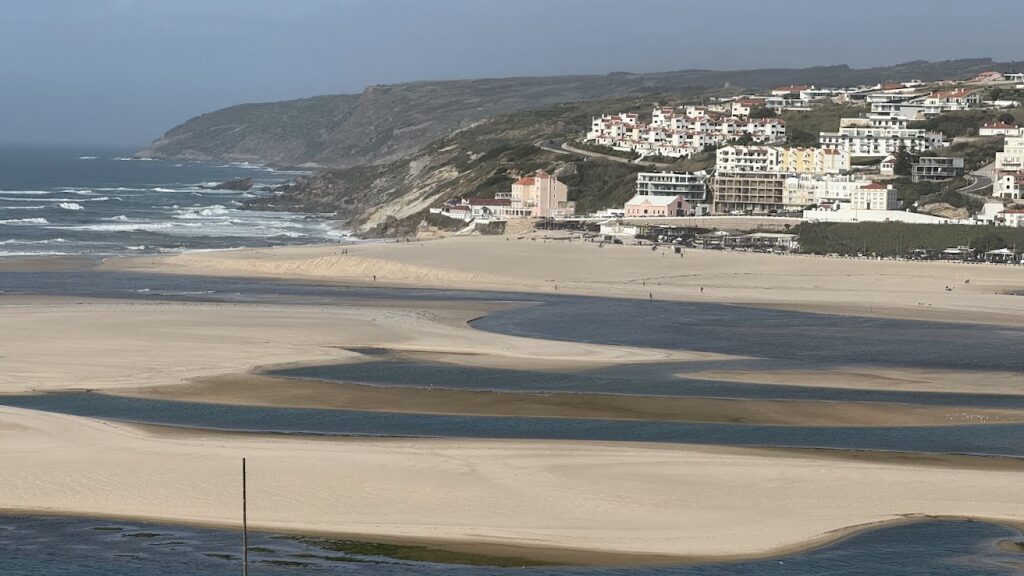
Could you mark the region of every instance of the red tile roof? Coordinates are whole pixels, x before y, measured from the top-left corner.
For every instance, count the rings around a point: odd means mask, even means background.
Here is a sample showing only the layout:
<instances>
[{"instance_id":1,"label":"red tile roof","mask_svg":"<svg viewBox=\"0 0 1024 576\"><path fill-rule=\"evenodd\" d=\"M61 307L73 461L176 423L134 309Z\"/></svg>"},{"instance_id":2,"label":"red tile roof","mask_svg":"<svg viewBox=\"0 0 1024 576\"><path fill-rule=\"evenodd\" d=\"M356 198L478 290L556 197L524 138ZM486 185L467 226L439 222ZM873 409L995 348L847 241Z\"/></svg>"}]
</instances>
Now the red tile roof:
<instances>
[{"instance_id":1,"label":"red tile roof","mask_svg":"<svg viewBox=\"0 0 1024 576\"><path fill-rule=\"evenodd\" d=\"M888 190L888 185L878 182L874 182L860 188L863 190Z\"/></svg>"},{"instance_id":2,"label":"red tile roof","mask_svg":"<svg viewBox=\"0 0 1024 576\"><path fill-rule=\"evenodd\" d=\"M514 183L517 185L527 186L531 186L535 184L535 179L531 177L524 177Z\"/></svg>"}]
</instances>

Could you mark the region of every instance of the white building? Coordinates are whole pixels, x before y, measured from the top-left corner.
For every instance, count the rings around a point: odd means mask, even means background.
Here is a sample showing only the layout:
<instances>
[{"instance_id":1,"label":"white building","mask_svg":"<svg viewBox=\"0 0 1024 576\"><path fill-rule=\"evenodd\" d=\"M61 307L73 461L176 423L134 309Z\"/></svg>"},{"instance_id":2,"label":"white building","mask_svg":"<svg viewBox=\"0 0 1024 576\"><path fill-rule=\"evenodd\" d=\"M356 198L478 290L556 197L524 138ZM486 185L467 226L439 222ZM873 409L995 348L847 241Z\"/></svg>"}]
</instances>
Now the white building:
<instances>
[{"instance_id":1,"label":"white building","mask_svg":"<svg viewBox=\"0 0 1024 576\"><path fill-rule=\"evenodd\" d=\"M706 171L692 173L672 172L642 172L637 175L636 195L641 196L655 195L672 196L681 196L690 203L704 202L707 198L708 180L709 176Z\"/></svg>"},{"instance_id":2,"label":"white building","mask_svg":"<svg viewBox=\"0 0 1024 576\"><path fill-rule=\"evenodd\" d=\"M732 173L751 172L780 172L780 157L778 148L765 146L726 146L716 150L716 171Z\"/></svg>"},{"instance_id":3,"label":"white building","mask_svg":"<svg viewBox=\"0 0 1024 576\"><path fill-rule=\"evenodd\" d=\"M758 144L772 144L784 142L786 138L785 121L776 118L754 119L720 115L704 107L689 106L683 109L655 106L650 124L641 123L636 114L605 115L593 119L590 130L585 137L586 141L618 150L635 152L643 156L656 155L677 158L690 156L710 146L715 146L747 137Z\"/></svg>"},{"instance_id":4,"label":"white building","mask_svg":"<svg viewBox=\"0 0 1024 576\"><path fill-rule=\"evenodd\" d=\"M851 202L855 191L872 185L871 181L853 175L845 176L832 176L806 175L793 176L786 179L783 195L783 202L787 210L795 210L802 209L808 206L844 202Z\"/></svg>"},{"instance_id":5,"label":"white building","mask_svg":"<svg viewBox=\"0 0 1024 576\"><path fill-rule=\"evenodd\" d=\"M895 168L897 160L894 155L890 155L881 161L879 168L881 175L888 176L895 176Z\"/></svg>"},{"instance_id":6,"label":"white building","mask_svg":"<svg viewBox=\"0 0 1024 576\"><path fill-rule=\"evenodd\" d=\"M971 108L976 107L981 104L981 92L977 90L962 88L951 89L953 90L938 91L933 93L926 98L924 102L925 106L933 110L938 110L938 112L967 110Z\"/></svg>"},{"instance_id":7,"label":"white building","mask_svg":"<svg viewBox=\"0 0 1024 576\"><path fill-rule=\"evenodd\" d=\"M999 175L1012 174L1024 172L1024 134L1014 136L1006 136L1003 151L996 154L995 167Z\"/></svg>"},{"instance_id":8,"label":"white building","mask_svg":"<svg viewBox=\"0 0 1024 576\"><path fill-rule=\"evenodd\" d=\"M1024 198L1022 194L1022 188L1024 188L1024 173L1016 173L1014 174L1006 174L997 179L994 184L993 195L999 198L1014 200L1018 200Z\"/></svg>"},{"instance_id":9,"label":"white building","mask_svg":"<svg viewBox=\"0 0 1024 576\"><path fill-rule=\"evenodd\" d=\"M1017 136L1022 134L1022 128L998 121L997 122L987 123L982 126L979 130L979 136Z\"/></svg>"},{"instance_id":10,"label":"white building","mask_svg":"<svg viewBox=\"0 0 1024 576\"><path fill-rule=\"evenodd\" d=\"M1024 210L1004 210L1001 214L1004 225L1012 227L1024 227Z\"/></svg>"},{"instance_id":11,"label":"white building","mask_svg":"<svg viewBox=\"0 0 1024 576\"><path fill-rule=\"evenodd\" d=\"M848 118L842 119L839 132L822 132L819 137L822 148L836 149L847 148L851 157L882 157L894 154L902 147L913 153L917 153L938 148L944 145L944 138L942 134L930 132L923 129L908 129L906 121L894 119L872 119Z\"/></svg>"},{"instance_id":12,"label":"white building","mask_svg":"<svg viewBox=\"0 0 1024 576\"><path fill-rule=\"evenodd\" d=\"M889 211L896 210L898 206L897 194L893 186L880 183L873 183L868 185L854 189L851 193L850 203L852 210L861 210L865 211L876 210L884 210Z\"/></svg>"}]
</instances>

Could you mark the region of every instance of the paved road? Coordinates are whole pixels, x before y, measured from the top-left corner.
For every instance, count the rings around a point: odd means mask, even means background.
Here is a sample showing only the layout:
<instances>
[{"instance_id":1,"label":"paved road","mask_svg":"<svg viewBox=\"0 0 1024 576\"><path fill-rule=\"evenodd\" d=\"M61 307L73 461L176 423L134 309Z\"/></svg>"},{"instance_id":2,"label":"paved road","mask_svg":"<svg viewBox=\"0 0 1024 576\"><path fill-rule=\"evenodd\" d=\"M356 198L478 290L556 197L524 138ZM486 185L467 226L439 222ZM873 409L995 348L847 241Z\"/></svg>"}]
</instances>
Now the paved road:
<instances>
[{"instance_id":1,"label":"paved road","mask_svg":"<svg viewBox=\"0 0 1024 576\"><path fill-rule=\"evenodd\" d=\"M632 160L618 156L607 154L576 148L563 141L555 140L544 140L536 143L537 146L544 150L558 154L572 154L581 156L599 158L625 164L631 164L662 168L669 166L669 164L665 164L638 160Z\"/></svg>"},{"instance_id":2,"label":"paved road","mask_svg":"<svg viewBox=\"0 0 1024 576\"><path fill-rule=\"evenodd\" d=\"M992 200L991 196L992 192L993 182L991 175L993 173L994 163L991 163L977 170L966 176L970 182L966 187L958 189L958 192L964 195L972 197L983 202L987 202Z\"/></svg>"}]
</instances>

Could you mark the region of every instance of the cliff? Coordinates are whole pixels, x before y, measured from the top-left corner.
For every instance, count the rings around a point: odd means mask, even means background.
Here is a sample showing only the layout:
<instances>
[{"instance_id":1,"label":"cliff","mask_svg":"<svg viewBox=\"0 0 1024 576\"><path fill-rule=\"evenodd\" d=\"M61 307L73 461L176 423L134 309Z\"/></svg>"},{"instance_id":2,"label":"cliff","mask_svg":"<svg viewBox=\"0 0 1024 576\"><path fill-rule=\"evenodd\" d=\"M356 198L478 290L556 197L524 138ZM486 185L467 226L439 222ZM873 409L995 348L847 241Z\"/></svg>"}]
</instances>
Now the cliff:
<instances>
[{"instance_id":1,"label":"cliff","mask_svg":"<svg viewBox=\"0 0 1024 576\"><path fill-rule=\"evenodd\" d=\"M844 65L794 69L768 69L741 71L693 70L645 74L619 73L604 75L538 77L420 82L371 87L357 95L335 95L272 103L238 105L198 116L168 131L138 155L169 159L243 161L275 165L344 168L368 164L383 164L410 157L429 143L491 117L511 112L541 108L555 104L708 88L761 89L784 84L855 85L915 78L926 81L947 78L968 77L985 70L1024 68L1024 63L997 64L986 58L931 63L922 61L881 68L853 69Z\"/></svg>"}]
</instances>

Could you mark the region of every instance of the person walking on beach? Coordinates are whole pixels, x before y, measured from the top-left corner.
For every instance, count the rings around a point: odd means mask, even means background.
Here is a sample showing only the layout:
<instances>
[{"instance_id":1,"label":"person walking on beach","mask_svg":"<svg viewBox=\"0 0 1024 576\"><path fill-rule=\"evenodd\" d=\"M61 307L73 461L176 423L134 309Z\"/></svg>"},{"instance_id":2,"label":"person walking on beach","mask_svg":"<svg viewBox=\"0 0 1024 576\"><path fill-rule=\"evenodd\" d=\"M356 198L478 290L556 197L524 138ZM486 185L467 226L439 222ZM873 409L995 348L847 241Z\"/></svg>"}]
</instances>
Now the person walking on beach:
<instances>
[{"instance_id":1,"label":"person walking on beach","mask_svg":"<svg viewBox=\"0 0 1024 576\"><path fill-rule=\"evenodd\" d=\"M703 294L704 292L704 288L702 285L700 288L700 294Z\"/></svg>"}]
</instances>

